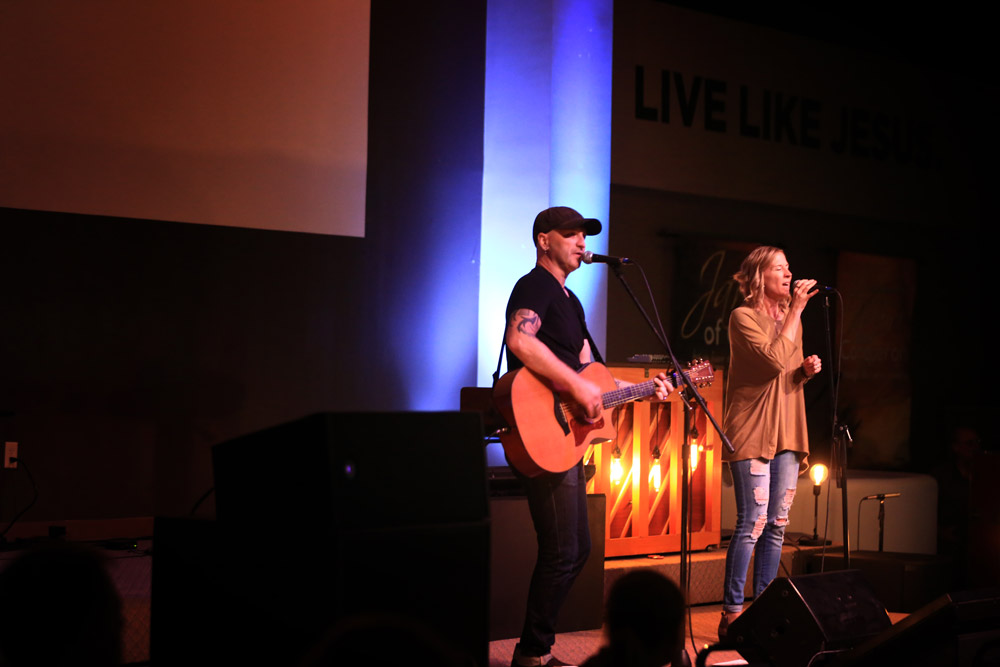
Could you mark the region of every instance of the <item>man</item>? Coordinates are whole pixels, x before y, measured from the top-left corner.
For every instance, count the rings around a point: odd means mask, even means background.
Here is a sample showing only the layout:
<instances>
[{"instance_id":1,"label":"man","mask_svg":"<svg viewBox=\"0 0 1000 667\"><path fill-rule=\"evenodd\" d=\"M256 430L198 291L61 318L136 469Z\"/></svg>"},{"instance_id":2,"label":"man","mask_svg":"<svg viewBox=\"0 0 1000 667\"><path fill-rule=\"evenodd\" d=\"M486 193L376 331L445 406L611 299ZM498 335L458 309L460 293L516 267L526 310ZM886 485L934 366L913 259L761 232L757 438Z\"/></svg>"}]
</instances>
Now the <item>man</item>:
<instances>
[{"instance_id":1,"label":"man","mask_svg":"<svg viewBox=\"0 0 1000 667\"><path fill-rule=\"evenodd\" d=\"M600 233L602 226L598 219L586 218L569 207L553 207L540 212L534 222L532 233L537 259L535 268L516 283L507 305L505 338L509 372L525 366L545 378L578 404L582 418L596 420L602 415L601 387L576 373L581 366L592 361L592 349L581 302L565 285L566 277L579 267L585 250L585 237ZM530 584L525 622L520 640L515 649L511 667L559 666L564 664L549 653L555 640L555 621L567 594L589 555L590 546L583 461L565 472L528 477L512 467L524 486L538 540L538 557ZM673 389L662 374L655 379L658 399L665 399Z\"/></svg>"}]
</instances>

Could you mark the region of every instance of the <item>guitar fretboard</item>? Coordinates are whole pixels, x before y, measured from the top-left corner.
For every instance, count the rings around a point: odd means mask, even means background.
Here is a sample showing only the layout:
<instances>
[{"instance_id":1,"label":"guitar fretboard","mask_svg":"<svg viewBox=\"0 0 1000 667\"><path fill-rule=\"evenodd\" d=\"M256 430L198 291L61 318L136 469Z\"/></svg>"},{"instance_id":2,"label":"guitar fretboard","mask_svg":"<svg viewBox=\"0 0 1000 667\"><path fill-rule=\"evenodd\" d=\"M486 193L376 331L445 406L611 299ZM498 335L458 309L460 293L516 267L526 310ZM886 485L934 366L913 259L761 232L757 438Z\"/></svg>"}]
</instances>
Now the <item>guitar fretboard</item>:
<instances>
[{"instance_id":1,"label":"guitar fretboard","mask_svg":"<svg viewBox=\"0 0 1000 667\"><path fill-rule=\"evenodd\" d=\"M614 408L629 402L655 394L656 386L653 380L618 388L601 395L604 408ZM684 374L700 387L706 380L709 384L714 376L710 363L698 363L694 374L686 370ZM667 378L675 388L681 387L682 379L677 371L667 372Z\"/></svg>"},{"instance_id":2,"label":"guitar fretboard","mask_svg":"<svg viewBox=\"0 0 1000 667\"><path fill-rule=\"evenodd\" d=\"M602 394L603 409L612 409L632 401L638 400L655 394L656 386L653 380L620 387ZM697 363L695 371L685 371L685 376L689 377L694 383L700 386L711 383L714 374L709 363ZM571 418L574 403L561 401L559 407L565 418ZM676 389L682 381L677 371L667 373L667 378Z\"/></svg>"},{"instance_id":3,"label":"guitar fretboard","mask_svg":"<svg viewBox=\"0 0 1000 667\"><path fill-rule=\"evenodd\" d=\"M614 408L629 402L636 400L655 394L656 388L654 381L650 380L642 383L625 386L602 394L602 400L604 408ZM675 374L671 374L672 379Z\"/></svg>"}]
</instances>

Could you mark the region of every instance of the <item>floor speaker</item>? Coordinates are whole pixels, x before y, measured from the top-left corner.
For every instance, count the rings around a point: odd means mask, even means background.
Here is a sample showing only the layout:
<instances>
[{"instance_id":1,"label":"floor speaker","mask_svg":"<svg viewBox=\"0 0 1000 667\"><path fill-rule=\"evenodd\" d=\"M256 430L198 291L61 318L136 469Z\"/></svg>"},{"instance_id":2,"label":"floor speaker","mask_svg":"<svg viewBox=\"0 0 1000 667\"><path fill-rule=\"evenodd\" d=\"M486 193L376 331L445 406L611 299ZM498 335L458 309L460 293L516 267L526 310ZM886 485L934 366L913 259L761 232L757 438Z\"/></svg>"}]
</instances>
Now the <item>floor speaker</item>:
<instances>
[{"instance_id":1,"label":"floor speaker","mask_svg":"<svg viewBox=\"0 0 1000 667\"><path fill-rule=\"evenodd\" d=\"M794 667L825 664L827 659L891 627L891 622L886 612L859 571L848 570L836 572L806 575L775 579L751 605L729 625L727 642L735 644L738 651L749 663L768 663L776 667Z\"/></svg>"},{"instance_id":2,"label":"floor speaker","mask_svg":"<svg viewBox=\"0 0 1000 667\"><path fill-rule=\"evenodd\" d=\"M881 634L864 642L841 657L837 667L872 667L898 663L909 667L937 667L941 665L960 667L995 667L1000 665L1000 589L965 591L942 596L907 617Z\"/></svg>"}]
</instances>

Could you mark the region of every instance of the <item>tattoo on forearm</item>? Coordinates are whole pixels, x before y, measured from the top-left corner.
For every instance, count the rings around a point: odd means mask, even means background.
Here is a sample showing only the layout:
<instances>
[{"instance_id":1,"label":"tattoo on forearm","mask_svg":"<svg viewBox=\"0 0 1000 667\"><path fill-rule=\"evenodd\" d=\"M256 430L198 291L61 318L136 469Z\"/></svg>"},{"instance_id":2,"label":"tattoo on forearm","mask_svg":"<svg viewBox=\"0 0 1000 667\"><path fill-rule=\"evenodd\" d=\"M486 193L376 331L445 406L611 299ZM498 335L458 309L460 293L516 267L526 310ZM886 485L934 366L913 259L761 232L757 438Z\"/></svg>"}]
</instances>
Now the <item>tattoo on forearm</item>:
<instances>
[{"instance_id":1,"label":"tattoo on forearm","mask_svg":"<svg viewBox=\"0 0 1000 667\"><path fill-rule=\"evenodd\" d=\"M512 318L512 324L516 329L520 333L534 337L540 328L541 325L540 318L535 312L528 309L522 309L515 312Z\"/></svg>"}]
</instances>

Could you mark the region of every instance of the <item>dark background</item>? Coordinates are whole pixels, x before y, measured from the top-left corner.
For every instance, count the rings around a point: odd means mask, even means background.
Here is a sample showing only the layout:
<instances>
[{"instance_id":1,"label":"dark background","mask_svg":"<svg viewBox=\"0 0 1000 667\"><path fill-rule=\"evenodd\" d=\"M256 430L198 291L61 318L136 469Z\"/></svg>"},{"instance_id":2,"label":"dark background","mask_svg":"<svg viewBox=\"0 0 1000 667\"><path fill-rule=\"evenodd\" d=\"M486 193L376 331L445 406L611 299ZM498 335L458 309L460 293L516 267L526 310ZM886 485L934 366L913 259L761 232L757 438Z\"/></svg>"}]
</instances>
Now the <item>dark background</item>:
<instances>
[{"instance_id":1,"label":"dark background","mask_svg":"<svg viewBox=\"0 0 1000 667\"><path fill-rule=\"evenodd\" d=\"M357 239L0 208L0 323L0 437L17 441L39 489L39 500L24 522L185 514L212 483L210 446L227 439L321 410L406 410L414 398L398 390L403 375L434 373L422 353L429 341L413 340L407 351L399 338L425 317L443 317L473 337L477 327L478 263L455 259L446 310L432 312L423 258L448 242L478 249L482 186L485 2L447 1L414 4L372 1L372 20L366 237ZM800 266L830 267L843 249L917 260L918 296L913 337L913 458L916 469L934 460L947 422L958 416L983 423L995 401L985 301L994 214L996 87L986 87L982 19L953 8L947 16L902 16L871 8L802 11L782 4L752 15L702 3L677 3L896 56L944 74L941 94L950 98L968 155L968 175L980 196L978 220L921 227L830 216L829 225L801 227L795 211L661 193L666 218L612 237L611 254L632 254L637 247L666 250L656 281L670 282L672 249L687 239L781 243ZM0 469L0 520L8 519L31 499L25 476ZM640 327L618 339L609 325L609 361L648 348L648 337ZM609 315L623 297L615 285L609 285ZM475 357L469 354L465 385L475 384ZM296 466L278 453L274 466Z\"/></svg>"}]
</instances>

